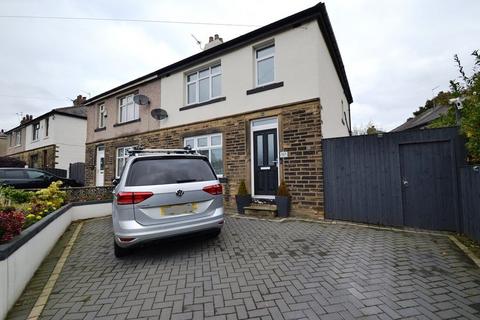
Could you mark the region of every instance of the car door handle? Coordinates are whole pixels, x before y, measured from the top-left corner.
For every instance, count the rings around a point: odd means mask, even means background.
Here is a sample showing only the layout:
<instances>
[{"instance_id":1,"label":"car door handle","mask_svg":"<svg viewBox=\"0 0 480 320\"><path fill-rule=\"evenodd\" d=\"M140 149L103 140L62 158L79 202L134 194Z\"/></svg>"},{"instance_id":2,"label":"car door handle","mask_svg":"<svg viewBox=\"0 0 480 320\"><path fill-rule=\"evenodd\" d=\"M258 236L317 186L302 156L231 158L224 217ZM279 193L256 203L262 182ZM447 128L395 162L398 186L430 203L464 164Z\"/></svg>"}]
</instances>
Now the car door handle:
<instances>
[{"instance_id":1,"label":"car door handle","mask_svg":"<svg viewBox=\"0 0 480 320\"><path fill-rule=\"evenodd\" d=\"M402 183L404 187L408 187L409 182L408 184L408 180L405 179L407 178L403 178L402 181Z\"/></svg>"}]
</instances>

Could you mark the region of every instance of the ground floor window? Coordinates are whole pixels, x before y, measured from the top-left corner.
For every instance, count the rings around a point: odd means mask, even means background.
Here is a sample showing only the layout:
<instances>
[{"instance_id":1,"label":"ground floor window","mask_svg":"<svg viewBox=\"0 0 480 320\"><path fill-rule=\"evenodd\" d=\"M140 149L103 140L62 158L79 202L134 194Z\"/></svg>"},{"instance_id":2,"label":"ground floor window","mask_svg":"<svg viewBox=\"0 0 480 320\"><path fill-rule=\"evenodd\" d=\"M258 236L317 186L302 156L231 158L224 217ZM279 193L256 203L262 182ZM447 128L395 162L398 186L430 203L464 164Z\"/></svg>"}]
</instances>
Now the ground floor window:
<instances>
[{"instance_id":1,"label":"ground floor window","mask_svg":"<svg viewBox=\"0 0 480 320\"><path fill-rule=\"evenodd\" d=\"M223 151L222 134L213 134L209 135L206 135L184 138L184 146L189 146L193 149L197 150L201 154L206 156L209 160L218 176L223 176L224 172L223 165Z\"/></svg>"},{"instance_id":2,"label":"ground floor window","mask_svg":"<svg viewBox=\"0 0 480 320\"><path fill-rule=\"evenodd\" d=\"M123 147L117 148L116 155L116 169L115 174L116 178L119 178L122 172L124 166L129 155L128 154L128 150L134 147L135 146L126 146L128 147Z\"/></svg>"}]
</instances>

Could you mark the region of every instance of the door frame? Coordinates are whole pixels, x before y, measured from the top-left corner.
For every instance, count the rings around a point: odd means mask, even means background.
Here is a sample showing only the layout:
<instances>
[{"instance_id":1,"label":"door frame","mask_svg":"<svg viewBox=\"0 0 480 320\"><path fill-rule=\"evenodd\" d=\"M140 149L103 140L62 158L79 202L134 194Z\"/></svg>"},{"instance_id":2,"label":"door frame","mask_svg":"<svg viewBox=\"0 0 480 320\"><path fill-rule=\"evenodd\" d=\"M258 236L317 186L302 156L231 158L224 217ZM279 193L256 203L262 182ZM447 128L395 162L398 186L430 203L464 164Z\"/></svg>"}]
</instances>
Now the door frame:
<instances>
[{"instance_id":1,"label":"door frame","mask_svg":"<svg viewBox=\"0 0 480 320\"><path fill-rule=\"evenodd\" d=\"M95 186L105 186L105 170L103 170L103 179L101 182L101 184L99 184L99 170L100 172L99 163L99 149L102 148L103 148L103 152L104 164L105 166L105 145L98 145L96 146L95 161Z\"/></svg>"},{"instance_id":2,"label":"door frame","mask_svg":"<svg viewBox=\"0 0 480 320\"><path fill-rule=\"evenodd\" d=\"M268 199L272 200L275 199L275 196L269 195L255 195L255 181L254 166L255 162L254 151L254 141L253 136L254 132L266 130L271 129L276 129L277 133L277 153L276 157L277 161L277 169L278 173L277 184L280 185L280 164L279 151L280 153L279 137L280 135L278 125L278 117L268 117L264 118L251 119L250 123L250 171L251 183L250 183L252 198L263 199ZM261 125L254 126L254 123L258 121L264 121L266 120L275 120L270 123Z\"/></svg>"}]
</instances>

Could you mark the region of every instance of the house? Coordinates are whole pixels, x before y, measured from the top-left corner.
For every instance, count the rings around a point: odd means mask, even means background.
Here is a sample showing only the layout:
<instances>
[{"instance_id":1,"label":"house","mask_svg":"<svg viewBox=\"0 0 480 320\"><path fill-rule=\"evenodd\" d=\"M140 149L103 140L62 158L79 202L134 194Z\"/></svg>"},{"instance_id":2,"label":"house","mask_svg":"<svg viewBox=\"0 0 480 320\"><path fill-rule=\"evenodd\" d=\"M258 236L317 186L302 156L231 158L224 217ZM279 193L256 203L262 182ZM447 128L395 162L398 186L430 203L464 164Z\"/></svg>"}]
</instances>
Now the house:
<instances>
[{"instance_id":1,"label":"house","mask_svg":"<svg viewBox=\"0 0 480 320\"><path fill-rule=\"evenodd\" d=\"M407 121L399 126L390 131L395 132L411 130L417 130L426 128L435 120L446 114L451 107L447 105L440 105L431 108L414 117L407 119Z\"/></svg>"},{"instance_id":2,"label":"house","mask_svg":"<svg viewBox=\"0 0 480 320\"><path fill-rule=\"evenodd\" d=\"M86 130L87 124L86 107L81 104L86 100L84 97L79 96L74 101L74 106L54 109L42 115L34 118L32 115L25 115L18 126L5 132L7 136L7 146L6 155L20 159L27 163L28 167L44 169L62 169L64 173L68 176L70 163L84 162L85 158L85 152Z\"/></svg>"},{"instance_id":3,"label":"house","mask_svg":"<svg viewBox=\"0 0 480 320\"><path fill-rule=\"evenodd\" d=\"M86 185L110 185L112 180L120 175L130 147L139 145L151 148L176 148L190 146L208 157L224 186L225 204L228 208L235 206L234 198L240 181L245 179L249 190L255 198L270 200L274 198L280 180L284 178L291 192L293 212L323 214L323 182L321 137L349 136L350 132L350 107L352 97L341 57L324 3L315 6L265 26L226 42L216 35L201 52L95 96L86 101L88 119L86 153ZM134 100L135 95L145 96L149 99L138 105ZM151 115L164 114L159 121Z\"/></svg>"},{"instance_id":4,"label":"house","mask_svg":"<svg viewBox=\"0 0 480 320\"><path fill-rule=\"evenodd\" d=\"M6 154L7 147L8 143L8 137L5 133L3 129L1 129L0 136L0 156L5 156Z\"/></svg>"}]
</instances>

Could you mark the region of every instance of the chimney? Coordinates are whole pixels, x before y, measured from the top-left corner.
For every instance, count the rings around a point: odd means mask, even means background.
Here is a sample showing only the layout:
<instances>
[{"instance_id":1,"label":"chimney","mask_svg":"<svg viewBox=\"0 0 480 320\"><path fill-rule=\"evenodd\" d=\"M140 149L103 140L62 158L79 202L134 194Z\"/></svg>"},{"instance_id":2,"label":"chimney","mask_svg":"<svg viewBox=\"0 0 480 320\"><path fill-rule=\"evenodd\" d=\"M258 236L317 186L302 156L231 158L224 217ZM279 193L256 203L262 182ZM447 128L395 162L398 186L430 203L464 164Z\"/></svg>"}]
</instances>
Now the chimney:
<instances>
[{"instance_id":1,"label":"chimney","mask_svg":"<svg viewBox=\"0 0 480 320\"><path fill-rule=\"evenodd\" d=\"M222 38L218 36L220 35L216 34L212 37L211 35L209 38L209 42L205 45L204 50L207 50L218 45L223 43L223 38Z\"/></svg>"},{"instance_id":2,"label":"chimney","mask_svg":"<svg viewBox=\"0 0 480 320\"><path fill-rule=\"evenodd\" d=\"M74 106L82 106L84 104L87 99L88 98L81 96L83 95L78 95L77 98L72 101Z\"/></svg>"}]
</instances>

